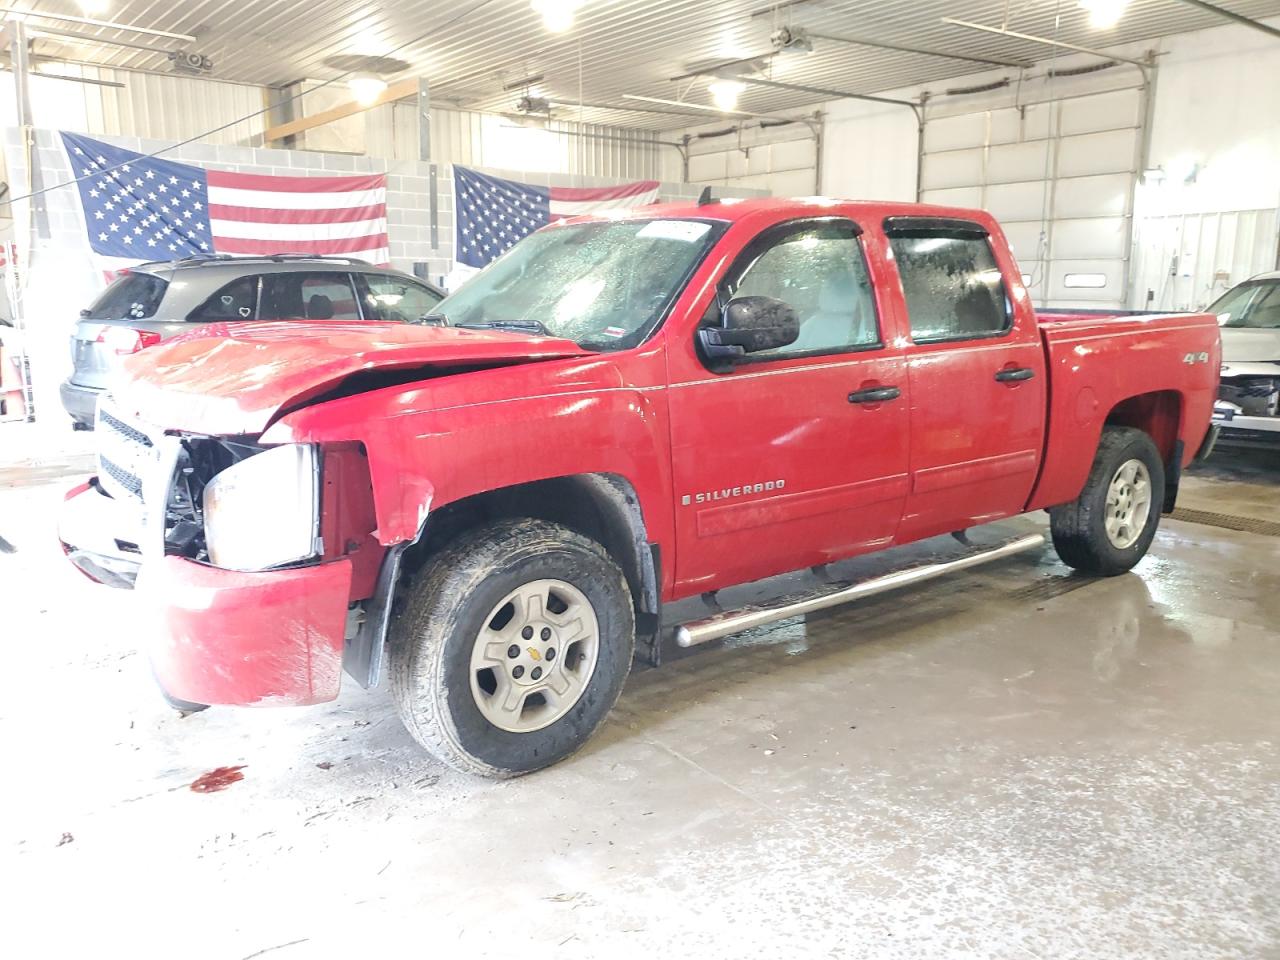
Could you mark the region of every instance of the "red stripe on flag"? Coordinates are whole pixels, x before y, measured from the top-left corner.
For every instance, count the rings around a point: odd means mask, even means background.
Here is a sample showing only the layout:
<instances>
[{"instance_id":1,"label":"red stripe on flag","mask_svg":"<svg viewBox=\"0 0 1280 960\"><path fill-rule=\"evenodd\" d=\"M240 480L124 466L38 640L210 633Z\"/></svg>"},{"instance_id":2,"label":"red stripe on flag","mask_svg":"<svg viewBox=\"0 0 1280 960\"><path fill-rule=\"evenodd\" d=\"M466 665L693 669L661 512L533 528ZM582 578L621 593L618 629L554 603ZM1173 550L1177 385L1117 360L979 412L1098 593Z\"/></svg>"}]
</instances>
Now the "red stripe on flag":
<instances>
[{"instance_id":1,"label":"red stripe on flag","mask_svg":"<svg viewBox=\"0 0 1280 960\"><path fill-rule=\"evenodd\" d=\"M386 232L361 237L290 241L262 239L251 239L217 236L214 240L217 253L266 255L276 253L325 254L342 254L373 251L389 246Z\"/></svg>"},{"instance_id":2,"label":"red stripe on flag","mask_svg":"<svg viewBox=\"0 0 1280 960\"><path fill-rule=\"evenodd\" d=\"M298 193L321 192L344 192L381 189L385 187L386 179L384 174L344 177L276 176L207 170L208 186L228 188Z\"/></svg>"},{"instance_id":3,"label":"red stripe on flag","mask_svg":"<svg viewBox=\"0 0 1280 960\"><path fill-rule=\"evenodd\" d=\"M210 218L217 220L283 224L302 224L306 225L361 221L386 218L386 205L382 204L345 208L302 210L252 207L218 204L211 204L207 207Z\"/></svg>"},{"instance_id":4,"label":"red stripe on flag","mask_svg":"<svg viewBox=\"0 0 1280 960\"><path fill-rule=\"evenodd\" d=\"M627 198L655 191L659 186L659 181L642 181L613 187L590 188L549 187L551 201L576 202L596 202Z\"/></svg>"}]
</instances>

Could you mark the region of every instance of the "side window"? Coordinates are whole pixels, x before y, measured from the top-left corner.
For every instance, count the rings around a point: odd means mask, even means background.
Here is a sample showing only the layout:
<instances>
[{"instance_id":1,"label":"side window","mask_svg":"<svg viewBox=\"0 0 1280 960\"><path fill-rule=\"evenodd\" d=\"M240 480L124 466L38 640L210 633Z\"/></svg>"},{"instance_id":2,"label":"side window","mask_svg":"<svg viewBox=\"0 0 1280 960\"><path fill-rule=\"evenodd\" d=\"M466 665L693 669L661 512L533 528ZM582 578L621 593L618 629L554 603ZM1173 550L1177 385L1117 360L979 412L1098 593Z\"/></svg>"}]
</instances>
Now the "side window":
<instances>
[{"instance_id":1,"label":"side window","mask_svg":"<svg viewBox=\"0 0 1280 960\"><path fill-rule=\"evenodd\" d=\"M257 302L259 277L255 275L241 277L225 285L213 294L187 316L187 321L208 322L254 319Z\"/></svg>"},{"instance_id":2,"label":"side window","mask_svg":"<svg viewBox=\"0 0 1280 960\"><path fill-rule=\"evenodd\" d=\"M346 272L285 272L264 275L260 316L264 320L358 320L360 316L350 278Z\"/></svg>"},{"instance_id":3,"label":"side window","mask_svg":"<svg viewBox=\"0 0 1280 960\"><path fill-rule=\"evenodd\" d=\"M773 358L812 353L841 352L879 344L879 335L870 278L856 228L851 222L836 220L784 226L761 236L746 253L745 266L736 267L725 287L729 296L768 296L784 301L796 310L800 321L800 335L794 343L752 355L757 358Z\"/></svg>"},{"instance_id":4,"label":"side window","mask_svg":"<svg viewBox=\"0 0 1280 960\"><path fill-rule=\"evenodd\" d=\"M429 288L399 276L368 273L359 275L356 280L362 287L362 297L365 315L369 319L404 322L415 322L424 316L433 312L442 297Z\"/></svg>"},{"instance_id":5,"label":"side window","mask_svg":"<svg viewBox=\"0 0 1280 960\"><path fill-rule=\"evenodd\" d=\"M908 228L899 234L890 233L890 242L901 279L913 340L918 343L982 338L1000 335L1011 328L1012 316L1002 275L996 263L987 237Z\"/></svg>"}]
</instances>

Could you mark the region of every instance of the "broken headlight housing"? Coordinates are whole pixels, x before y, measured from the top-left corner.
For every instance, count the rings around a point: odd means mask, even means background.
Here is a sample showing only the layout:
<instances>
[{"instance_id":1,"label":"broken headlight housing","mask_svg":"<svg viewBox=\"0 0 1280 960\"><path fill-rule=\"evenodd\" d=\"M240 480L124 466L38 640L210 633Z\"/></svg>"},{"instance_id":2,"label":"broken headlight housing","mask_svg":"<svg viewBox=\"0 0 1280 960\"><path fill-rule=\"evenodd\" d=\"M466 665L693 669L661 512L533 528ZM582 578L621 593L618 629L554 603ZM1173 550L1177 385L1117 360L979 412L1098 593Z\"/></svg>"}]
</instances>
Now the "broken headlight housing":
<instances>
[{"instance_id":1,"label":"broken headlight housing","mask_svg":"<svg viewBox=\"0 0 1280 960\"><path fill-rule=\"evenodd\" d=\"M289 444L267 449L241 460L219 472L203 489L204 530L209 562L216 566L239 571L258 571L311 559L319 553L319 456L315 446L307 444Z\"/></svg>"}]
</instances>

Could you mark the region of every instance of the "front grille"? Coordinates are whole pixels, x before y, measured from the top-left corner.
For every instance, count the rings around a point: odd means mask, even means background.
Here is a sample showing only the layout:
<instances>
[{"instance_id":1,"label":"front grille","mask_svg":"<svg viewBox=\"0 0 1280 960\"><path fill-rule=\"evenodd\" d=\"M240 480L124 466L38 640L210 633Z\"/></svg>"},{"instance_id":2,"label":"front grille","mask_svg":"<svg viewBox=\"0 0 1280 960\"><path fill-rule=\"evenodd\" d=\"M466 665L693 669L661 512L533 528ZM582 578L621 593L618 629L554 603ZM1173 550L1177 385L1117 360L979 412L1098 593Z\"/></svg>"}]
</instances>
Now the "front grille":
<instances>
[{"instance_id":1,"label":"front grille","mask_svg":"<svg viewBox=\"0 0 1280 960\"><path fill-rule=\"evenodd\" d=\"M123 435L128 439L149 448L153 446L151 439L143 432L125 423L106 410L102 410L100 417L102 424Z\"/></svg>"},{"instance_id":2,"label":"front grille","mask_svg":"<svg viewBox=\"0 0 1280 960\"><path fill-rule=\"evenodd\" d=\"M155 443L145 430L129 422L114 406L108 396L99 402L97 424L99 477L105 489L114 496L143 500L144 481L159 464L159 452Z\"/></svg>"},{"instance_id":3,"label":"front grille","mask_svg":"<svg viewBox=\"0 0 1280 960\"><path fill-rule=\"evenodd\" d=\"M1275 416L1280 402L1280 380L1268 377L1235 377L1222 380L1219 389L1219 398L1239 407L1244 414L1255 416Z\"/></svg>"},{"instance_id":4,"label":"front grille","mask_svg":"<svg viewBox=\"0 0 1280 960\"><path fill-rule=\"evenodd\" d=\"M142 498L142 480L134 474L117 465L105 457L100 456L99 461L101 472L132 495L140 499Z\"/></svg>"}]
</instances>

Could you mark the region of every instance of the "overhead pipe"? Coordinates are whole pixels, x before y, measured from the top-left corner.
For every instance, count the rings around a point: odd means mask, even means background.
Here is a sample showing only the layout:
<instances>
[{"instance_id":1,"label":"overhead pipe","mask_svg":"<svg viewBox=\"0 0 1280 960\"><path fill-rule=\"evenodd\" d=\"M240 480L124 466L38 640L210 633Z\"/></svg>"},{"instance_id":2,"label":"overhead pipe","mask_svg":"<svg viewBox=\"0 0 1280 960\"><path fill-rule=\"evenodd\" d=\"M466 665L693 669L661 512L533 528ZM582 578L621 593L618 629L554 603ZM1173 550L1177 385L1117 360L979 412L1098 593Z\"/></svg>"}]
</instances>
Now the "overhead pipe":
<instances>
[{"instance_id":1,"label":"overhead pipe","mask_svg":"<svg viewBox=\"0 0 1280 960\"><path fill-rule=\"evenodd\" d=\"M1151 65L1147 61L1129 58L1112 53L1106 53L1096 49L1001 28L943 16L941 22L948 24L1006 37L1037 43L1052 47L1095 56L1105 59L1126 62L1144 69Z\"/></svg>"},{"instance_id":2,"label":"overhead pipe","mask_svg":"<svg viewBox=\"0 0 1280 960\"><path fill-rule=\"evenodd\" d=\"M806 31L807 36L811 38L856 45L872 47L899 52L939 57L991 66L1001 66L1013 68L1025 68L1032 65L1025 61L974 56L926 48L906 46L877 40Z\"/></svg>"}]
</instances>

